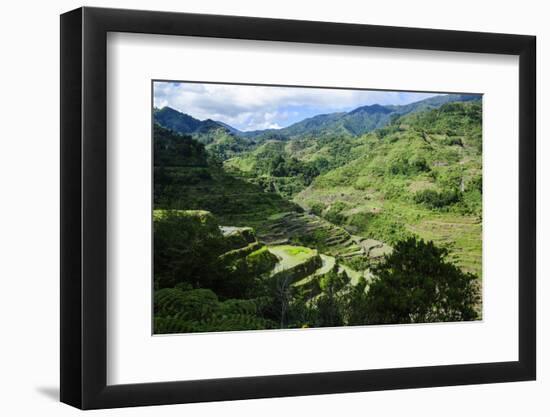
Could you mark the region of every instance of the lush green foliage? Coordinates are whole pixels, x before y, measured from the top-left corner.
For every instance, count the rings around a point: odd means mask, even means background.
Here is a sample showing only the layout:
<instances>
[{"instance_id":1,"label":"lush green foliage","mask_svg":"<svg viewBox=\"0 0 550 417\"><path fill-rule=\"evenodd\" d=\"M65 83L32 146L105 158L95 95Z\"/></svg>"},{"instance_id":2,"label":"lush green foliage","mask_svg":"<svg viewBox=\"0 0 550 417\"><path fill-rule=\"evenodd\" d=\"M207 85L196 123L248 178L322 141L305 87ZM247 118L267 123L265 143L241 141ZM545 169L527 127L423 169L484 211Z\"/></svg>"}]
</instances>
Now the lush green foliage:
<instances>
[{"instance_id":1,"label":"lush green foliage","mask_svg":"<svg viewBox=\"0 0 550 417\"><path fill-rule=\"evenodd\" d=\"M223 237L217 223L210 213L200 211L194 212L172 211L160 212L156 210L154 218L154 266L156 287L161 288L172 287L179 283L185 282L197 287L212 288L216 281L221 280L220 272L221 266L217 261L219 256L223 251Z\"/></svg>"},{"instance_id":2,"label":"lush green foliage","mask_svg":"<svg viewBox=\"0 0 550 417\"><path fill-rule=\"evenodd\" d=\"M160 290L155 293L154 306L155 310L154 333L177 333L215 331L254 330L276 328L276 323L264 318L261 314L261 307L264 301L260 299L240 300L231 299L221 302L213 291L206 289L190 289L169 288Z\"/></svg>"},{"instance_id":3,"label":"lush green foliage","mask_svg":"<svg viewBox=\"0 0 550 417\"><path fill-rule=\"evenodd\" d=\"M430 240L448 248L463 269L481 275L481 218L482 210L481 105L479 100L445 104L433 110L412 113L394 118L390 124L369 134L351 139L356 145L345 148L340 142L336 148L327 143L323 156L338 154L348 162L320 174L309 187L294 196L294 201L316 213L356 234L393 244L414 235ZM305 147L316 155L322 152L313 147ZM298 154L307 160L308 156Z\"/></svg>"},{"instance_id":4,"label":"lush green foliage","mask_svg":"<svg viewBox=\"0 0 550 417\"><path fill-rule=\"evenodd\" d=\"M252 183L257 184L264 190L268 192L275 192L283 196L288 198L307 187L320 172L316 163L300 160L285 151L286 144L280 141L278 142L268 141L260 146L249 154L231 159L225 162L225 167L233 172L233 174L241 177Z\"/></svg>"},{"instance_id":5,"label":"lush green foliage","mask_svg":"<svg viewBox=\"0 0 550 417\"><path fill-rule=\"evenodd\" d=\"M244 138L239 134L240 132L222 123L211 120L200 121L186 114L177 111L169 107L165 107L161 109L154 109L153 113L155 124L170 130L178 134L191 136L200 143L204 144L210 152L212 156L220 160L224 160L246 150L254 143Z\"/></svg>"},{"instance_id":6,"label":"lush green foliage","mask_svg":"<svg viewBox=\"0 0 550 417\"><path fill-rule=\"evenodd\" d=\"M446 207L459 202L461 198L461 196L458 190L445 190L441 192L436 191L432 189L426 189L416 193L414 196L414 200L416 203L423 204L430 208L435 209Z\"/></svg>"},{"instance_id":7,"label":"lush green foliage","mask_svg":"<svg viewBox=\"0 0 550 417\"><path fill-rule=\"evenodd\" d=\"M400 242L394 247L394 251L380 264L373 268L374 278L370 284L366 302L368 321L374 324L385 324L454 321L468 321L477 319L475 307L479 300L476 276L461 271L454 265L445 261L448 251L437 247L431 242L411 238Z\"/></svg>"},{"instance_id":8,"label":"lush green foliage","mask_svg":"<svg viewBox=\"0 0 550 417\"><path fill-rule=\"evenodd\" d=\"M180 135L173 132L157 124L154 124L154 166L159 167L190 166L196 166L201 167L206 166L207 156L204 145L193 140L190 136Z\"/></svg>"},{"instance_id":9,"label":"lush green foliage","mask_svg":"<svg viewBox=\"0 0 550 417\"><path fill-rule=\"evenodd\" d=\"M406 106L364 106L350 112L316 116L283 129L245 133L213 120L200 121L170 108L154 109L154 235L155 333L169 333L319 327L350 325L475 320L480 313L481 237L482 192L481 135L481 103L473 96L437 96Z\"/></svg>"},{"instance_id":10,"label":"lush green foliage","mask_svg":"<svg viewBox=\"0 0 550 417\"><path fill-rule=\"evenodd\" d=\"M231 242L227 241L220 231L218 223L210 213L201 211L156 211L154 225L154 267L156 288L167 288L184 283L194 288L209 288L223 298L244 297L254 292L257 284L257 277L271 269L277 260L262 250L262 246L257 242L249 244L242 249L231 249ZM240 251L234 257L230 254L236 251ZM250 246L251 250L245 250Z\"/></svg>"},{"instance_id":11,"label":"lush green foliage","mask_svg":"<svg viewBox=\"0 0 550 417\"><path fill-rule=\"evenodd\" d=\"M239 226L255 226L258 222L275 213L299 210L298 206L286 200L280 195L274 192L266 192L258 185L229 174L222 168L203 145L190 137L179 135L155 124L154 137L155 156L154 179L154 200L155 208L162 209L195 210L206 210L211 212L227 224ZM187 144L191 144L192 152L187 150ZM174 146L182 142L186 146Z\"/></svg>"},{"instance_id":12,"label":"lush green foliage","mask_svg":"<svg viewBox=\"0 0 550 417\"><path fill-rule=\"evenodd\" d=\"M200 121L186 114L177 111L169 107L164 107L161 109L155 108L153 111L154 123L178 133L183 134L193 134L201 125Z\"/></svg>"}]
</instances>

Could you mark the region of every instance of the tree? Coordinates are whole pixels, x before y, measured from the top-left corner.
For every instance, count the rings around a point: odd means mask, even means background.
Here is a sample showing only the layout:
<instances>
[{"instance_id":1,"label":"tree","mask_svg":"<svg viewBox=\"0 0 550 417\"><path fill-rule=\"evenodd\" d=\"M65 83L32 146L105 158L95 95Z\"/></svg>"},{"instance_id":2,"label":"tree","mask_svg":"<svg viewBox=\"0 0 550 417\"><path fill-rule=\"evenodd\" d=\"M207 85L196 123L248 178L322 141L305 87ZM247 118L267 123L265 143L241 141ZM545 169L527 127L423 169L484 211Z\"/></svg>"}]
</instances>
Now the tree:
<instances>
[{"instance_id":1,"label":"tree","mask_svg":"<svg viewBox=\"0 0 550 417\"><path fill-rule=\"evenodd\" d=\"M436 247L433 242L424 242L413 237L397 243L392 253L382 263L372 268L375 278L371 281L367 297L367 316L370 324L386 324L452 321L466 321L475 320L478 316L475 308L479 300L477 279L475 275L463 272L456 266L445 261L448 250Z\"/></svg>"},{"instance_id":2,"label":"tree","mask_svg":"<svg viewBox=\"0 0 550 417\"><path fill-rule=\"evenodd\" d=\"M179 283L189 283L195 288L208 288L215 289L217 281L221 280L220 273L222 267L219 260L219 256L224 250L224 243L223 236L215 219L210 213L203 211L186 211L169 210L165 211L157 211L154 218L154 262L155 284L157 288L167 288L172 287Z\"/></svg>"},{"instance_id":3,"label":"tree","mask_svg":"<svg viewBox=\"0 0 550 417\"><path fill-rule=\"evenodd\" d=\"M280 324L280 328L287 328L289 320L288 313L290 307L290 303L293 298L293 288L291 287L292 281L292 274L288 273L277 274L275 279L268 280L266 287L267 289L267 294L272 298L272 311Z\"/></svg>"},{"instance_id":4,"label":"tree","mask_svg":"<svg viewBox=\"0 0 550 417\"><path fill-rule=\"evenodd\" d=\"M368 323L368 319L367 315L368 307L367 295L365 291L367 284L365 277L360 277L356 285L352 286L345 295L345 321L348 326L359 325L364 325Z\"/></svg>"},{"instance_id":5,"label":"tree","mask_svg":"<svg viewBox=\"0 0 550 417\"><path fill-rule=\"evenodd\" d=\"M316 301L316 307L318 311L318 320L317 327L328 327L341 326L345 324L344 320L345 312L345 299L342 291L349 282L349 278L345 272L340 273L337 262L332 269L320 279L320 286L322 293Z\"/></svg>"},{"instance_id":6,"label":"tree","mask_svg":"<svg viewBox=\"0 0 550 417\"><path fill-rule=\"evenodd\" d=\"M432 209L440 209L454 204L460 202L462 197L462 193L456 189L448 190L444 190L440 192L430 189L426 189L416 193L414 196L415 203L419 204L423 204Z\"/></svg>"}]
</instances>

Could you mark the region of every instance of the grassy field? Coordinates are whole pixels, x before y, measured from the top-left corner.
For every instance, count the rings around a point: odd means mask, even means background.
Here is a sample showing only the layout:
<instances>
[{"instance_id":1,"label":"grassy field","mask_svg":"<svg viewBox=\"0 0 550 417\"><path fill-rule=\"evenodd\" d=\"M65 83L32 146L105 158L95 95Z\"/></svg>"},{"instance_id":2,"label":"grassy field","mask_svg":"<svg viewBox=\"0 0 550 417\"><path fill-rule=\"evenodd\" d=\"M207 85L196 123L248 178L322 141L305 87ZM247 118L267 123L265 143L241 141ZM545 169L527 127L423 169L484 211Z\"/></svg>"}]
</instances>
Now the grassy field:
<instances>
[{"instance_id":1,"label":"grassy field","mask_svg":"<svg viewBox=\"0 0 550 417\"><path fill-rule=\"evenodd\" d=\"M280 270L288 269L293 267L304 262L314 256L317 256L317 252L316 250L304 247L287 245L282 245L278 246L270 246L268 250L280 259L279 263L276 268Z\"/></svg>"}]
</instances>

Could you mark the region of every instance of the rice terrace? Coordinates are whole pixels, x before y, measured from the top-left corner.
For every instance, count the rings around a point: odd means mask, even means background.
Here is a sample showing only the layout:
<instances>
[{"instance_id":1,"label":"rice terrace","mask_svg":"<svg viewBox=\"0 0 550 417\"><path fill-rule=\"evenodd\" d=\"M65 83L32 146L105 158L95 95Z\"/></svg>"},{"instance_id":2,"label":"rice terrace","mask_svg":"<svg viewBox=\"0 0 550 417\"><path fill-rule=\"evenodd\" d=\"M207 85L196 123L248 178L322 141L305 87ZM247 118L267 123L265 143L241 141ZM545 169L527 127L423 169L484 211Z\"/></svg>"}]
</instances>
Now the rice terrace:
<instances>
[{"instance_id":1,"label":"rice terrace","mask_svg":"<svg viewBox=\"0 0 550 417\"><path fill-rule=\"evenodd\" d=\"M482 95L290 87L155 81L152 113L154 160L154 334L158 334L420 323L481 320L482 307Z\"/></svg>"}]
</instances>

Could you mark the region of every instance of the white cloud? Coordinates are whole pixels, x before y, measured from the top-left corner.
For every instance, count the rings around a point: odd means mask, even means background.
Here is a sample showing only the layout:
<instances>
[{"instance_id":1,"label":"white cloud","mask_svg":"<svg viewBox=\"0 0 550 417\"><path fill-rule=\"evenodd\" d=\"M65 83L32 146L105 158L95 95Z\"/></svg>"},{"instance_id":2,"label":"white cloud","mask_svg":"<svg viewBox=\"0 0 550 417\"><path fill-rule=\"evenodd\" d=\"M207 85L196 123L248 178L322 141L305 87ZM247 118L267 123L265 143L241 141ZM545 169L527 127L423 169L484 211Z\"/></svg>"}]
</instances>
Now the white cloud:
<instances>
[{"instance_id":1,"label":"white cloud","mask_svg":"<svg viewBox=\"0 0 550 417\"><path fill-rule=\"evenodd\" d=\"M208 119L218 120L242 130L251 130L283 127L315 114L349 110L366 104L404 104L435 95L424 93L412 93L358 90L255 86L248 86L224 84L176 83L168 82L154 82L154 105L159 108L169 106L201 120Z\"/></svg>"}]
</instances>

